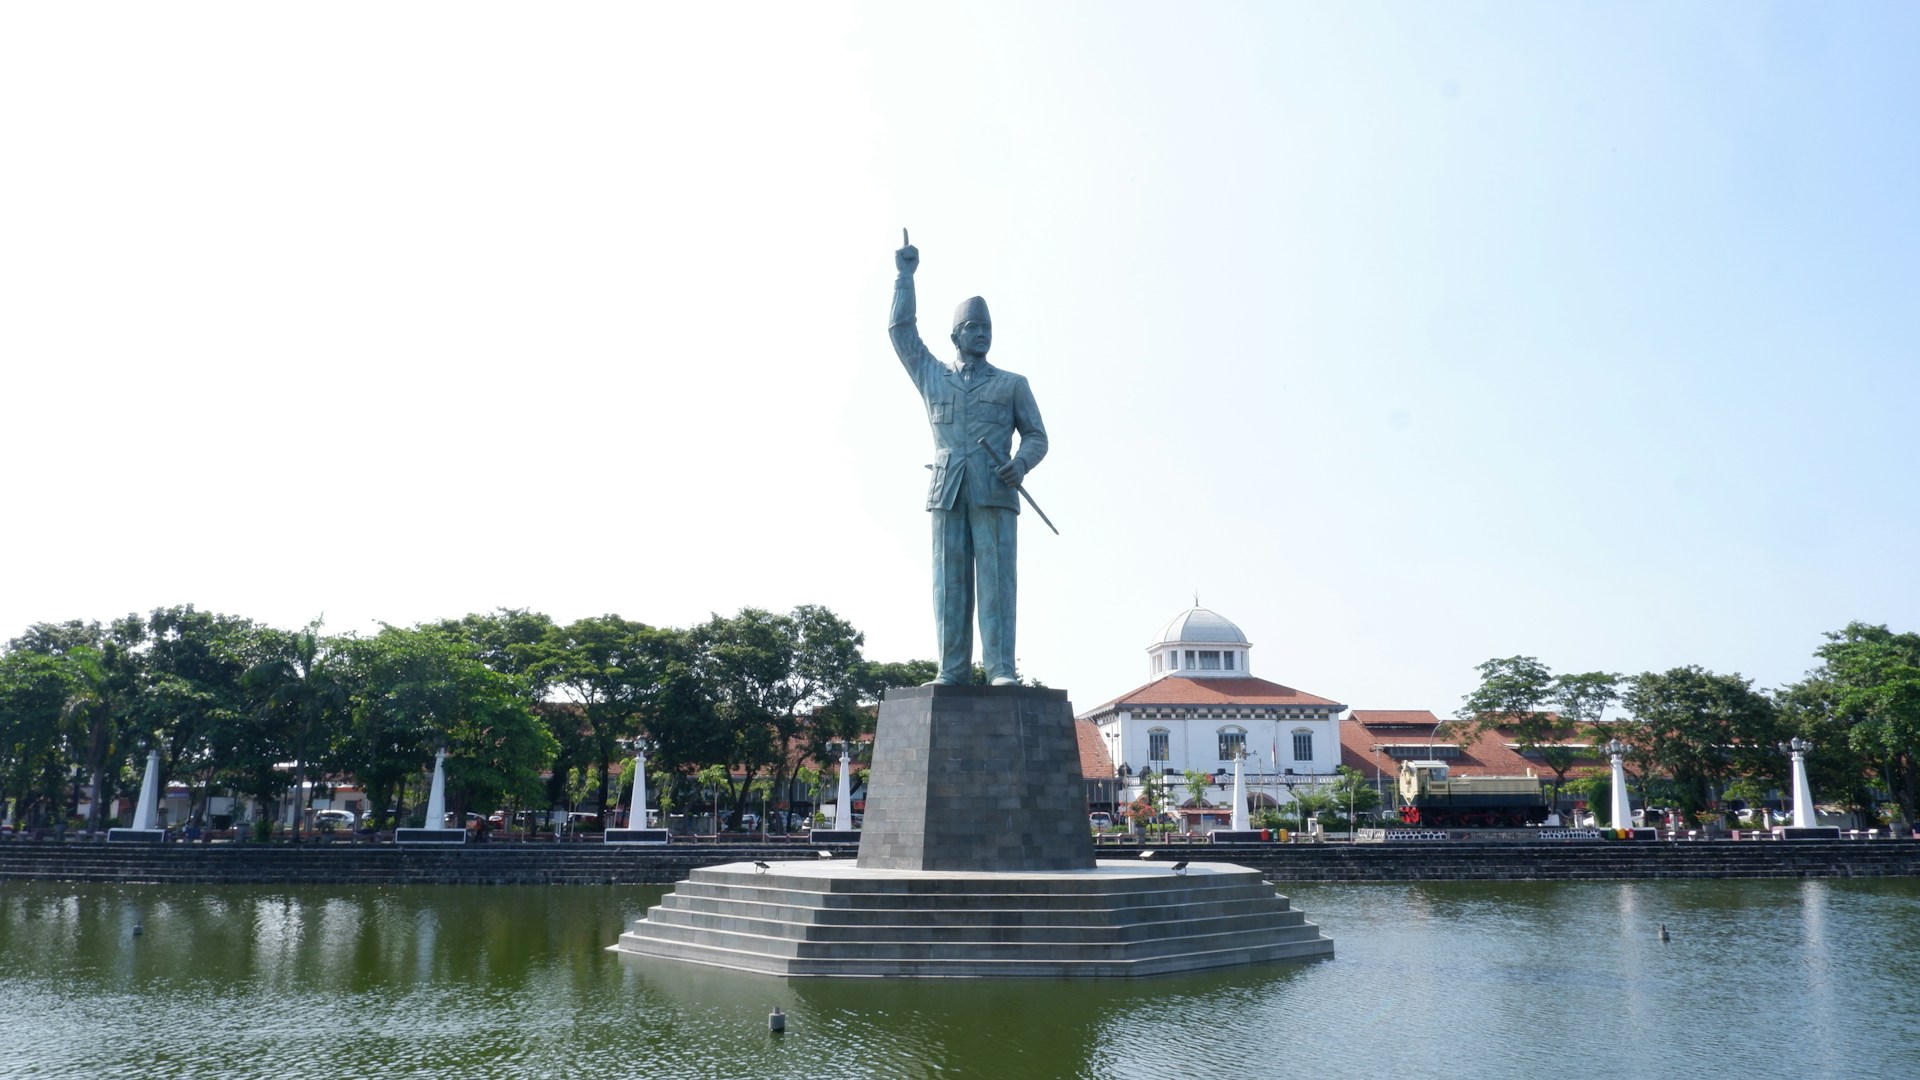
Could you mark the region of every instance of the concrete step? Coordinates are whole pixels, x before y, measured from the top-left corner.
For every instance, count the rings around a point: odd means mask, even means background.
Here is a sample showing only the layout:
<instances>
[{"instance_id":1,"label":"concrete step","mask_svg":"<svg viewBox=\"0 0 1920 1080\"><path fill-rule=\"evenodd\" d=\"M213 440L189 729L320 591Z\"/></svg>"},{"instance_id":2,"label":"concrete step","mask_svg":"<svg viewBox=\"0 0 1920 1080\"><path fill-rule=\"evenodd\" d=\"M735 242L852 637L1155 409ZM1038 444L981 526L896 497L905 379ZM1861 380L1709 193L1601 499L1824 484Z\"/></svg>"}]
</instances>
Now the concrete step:
<instances>
[{"instance_id":1,"label":"concrete step","mask_svg":"<svg viewBox=\"0 0 1920 1080\"><path fill-rule=\"evenodd\" d=\"M937 937L940 941L994 943L1128 944L1170 934L1189 936L1235 932L1259 933L1306 924L1303 912L1280 910L1253 911L1202 918L1188 918L1126 924L1018 924L966 925L899 922L824 925L770 918L749 918L672 909L664 905L650 910L644 920L648 926L825 943L915 942Z\"/></svg>"}]
</instances>

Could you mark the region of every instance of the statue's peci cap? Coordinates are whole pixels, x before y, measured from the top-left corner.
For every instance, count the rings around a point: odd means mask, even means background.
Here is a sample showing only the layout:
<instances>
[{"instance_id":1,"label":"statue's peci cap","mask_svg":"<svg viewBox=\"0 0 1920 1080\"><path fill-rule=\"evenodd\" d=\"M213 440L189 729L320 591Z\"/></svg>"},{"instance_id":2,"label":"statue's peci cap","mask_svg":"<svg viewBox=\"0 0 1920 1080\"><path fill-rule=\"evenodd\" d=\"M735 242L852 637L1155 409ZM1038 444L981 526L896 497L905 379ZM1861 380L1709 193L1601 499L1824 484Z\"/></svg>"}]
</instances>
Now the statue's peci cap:
<instances>
[{"instance_id":1,"label":"statue's peci cap","mask_svg":"<svg viewBox=\"0 0 1920 1080\"><path fill-rule=\"evenodd\" d=\"M985 300L981 297L976 296L963 301L956 309L953 317L952 328L956 330L964 323L970 321L979 321L991 324L991 320Z\"/></svg>"}]
</instances>

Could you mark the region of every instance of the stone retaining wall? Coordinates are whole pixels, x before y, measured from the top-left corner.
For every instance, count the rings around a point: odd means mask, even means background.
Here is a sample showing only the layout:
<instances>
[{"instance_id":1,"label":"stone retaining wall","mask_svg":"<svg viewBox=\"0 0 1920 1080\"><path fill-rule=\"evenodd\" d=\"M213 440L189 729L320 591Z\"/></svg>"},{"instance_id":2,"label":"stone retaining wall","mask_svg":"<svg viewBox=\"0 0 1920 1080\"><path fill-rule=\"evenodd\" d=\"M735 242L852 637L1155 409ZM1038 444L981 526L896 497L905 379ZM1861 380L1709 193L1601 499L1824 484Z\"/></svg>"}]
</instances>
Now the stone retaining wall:
<instances>
[{"instance_id":1,"label":"stone retaining wall","mask_svg":"<svg viewBox=\"0 0 1920 1080\"><path fill-rule=\"evenodd\" d=\"M694 868L744 860L815 859L815 848L790 844L677 844L662 848L616 848L587 844L487 844L448 850L403 849L390 845L332 843L309 845L121 845L0 841L0 880L270 884L670 884L685 879ZM1909 840L1872 841L1577 843L1529 845L1293 845L1267 844L1178 846L1160 856L1233 862L1259 869L1276 882L1483 880L1621 880L1920 876L1920 842ZM1133 858L1135 848L1101 848L1101 858ZM853 848L838 847L840 857L852 858Z\"/></svg>"}]
</instances>

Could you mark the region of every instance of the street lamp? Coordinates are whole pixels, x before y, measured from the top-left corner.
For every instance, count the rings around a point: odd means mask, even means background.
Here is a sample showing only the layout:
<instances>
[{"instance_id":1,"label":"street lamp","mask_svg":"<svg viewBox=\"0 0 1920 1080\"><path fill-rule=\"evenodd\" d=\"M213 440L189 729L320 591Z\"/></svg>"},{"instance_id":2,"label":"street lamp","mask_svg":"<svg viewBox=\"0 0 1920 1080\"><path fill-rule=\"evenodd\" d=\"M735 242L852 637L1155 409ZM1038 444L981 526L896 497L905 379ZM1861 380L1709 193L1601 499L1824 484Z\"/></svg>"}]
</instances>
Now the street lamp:
<instances>
[{"instance_id":1,"label":"street lamp","mask_svg":"<svg viewBox=\"0 0 1920 1080\"><path fill-rule=\"evenodd\" d=\"M1612 827L1617 830L1632 829L1631 812L1626 783L1623 760L1628 747L1618 739L1611 739L1605 748L1610 760L1611 771L1610 800L1613 806Z\"/></svg>"},{"instance_id":2,"label":"street lamp","mask_svg":"<svg viewBox=\"0 0 1920 1080\"><path fill-rule=\"evenodd\" d=\"M1793 790L1792 825L1797 828L1811 827L1816 823L1804 757L1814 747L1810 742L1796 736L1789 741L1778 744L1779 751L1791 754Z\"/></svg>"}]
</instances>

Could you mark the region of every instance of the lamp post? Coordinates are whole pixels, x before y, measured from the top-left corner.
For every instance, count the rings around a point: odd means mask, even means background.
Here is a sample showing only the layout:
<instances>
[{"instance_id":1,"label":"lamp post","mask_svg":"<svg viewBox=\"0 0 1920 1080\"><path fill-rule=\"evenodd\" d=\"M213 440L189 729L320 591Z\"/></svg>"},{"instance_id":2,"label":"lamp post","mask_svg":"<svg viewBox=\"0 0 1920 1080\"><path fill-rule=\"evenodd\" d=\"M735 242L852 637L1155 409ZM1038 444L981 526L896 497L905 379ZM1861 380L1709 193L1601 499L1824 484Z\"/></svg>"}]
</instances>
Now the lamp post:
<instances>
[{"instance_id":1,"label":"lamp post","mask_svg":"<svg viewBox=\"0 0 1920 1080\"><path fill-rule=\"evenodd\" d=\"M1805 755L1812 749L1813 744L1796 736L1788 742L1778 744L1779 751L1791 754L1793 791L1792 825L1799 829L1815 826L1813 803L1805 765Z\"/></svg>"},{"instance_id":2,"label":"lamp post","mask_svg":"<svg viewBox=\"0 0 1920 1080\"><path fill-rule=\"evenodd\" d=\"M834 743L839 749L839 769L834 826L836 830L852 829L850 766L851 755L850 744L844 740Z\"/></svg>"},{"instance_id":3,"label":"lamp post","mask_svg":"<svg viewBox=\"0 0 1920 1080\"><path fill-rule=\"evenodd\" d=\"M1605 747L1610 759L1611 771L1610 800L1612 804L1612 828L1616 830L1627 830L1632 828L1631 813L1623 762L1628 747L1617 739L1611 739Z\"/></svg>"}]
</instances>

